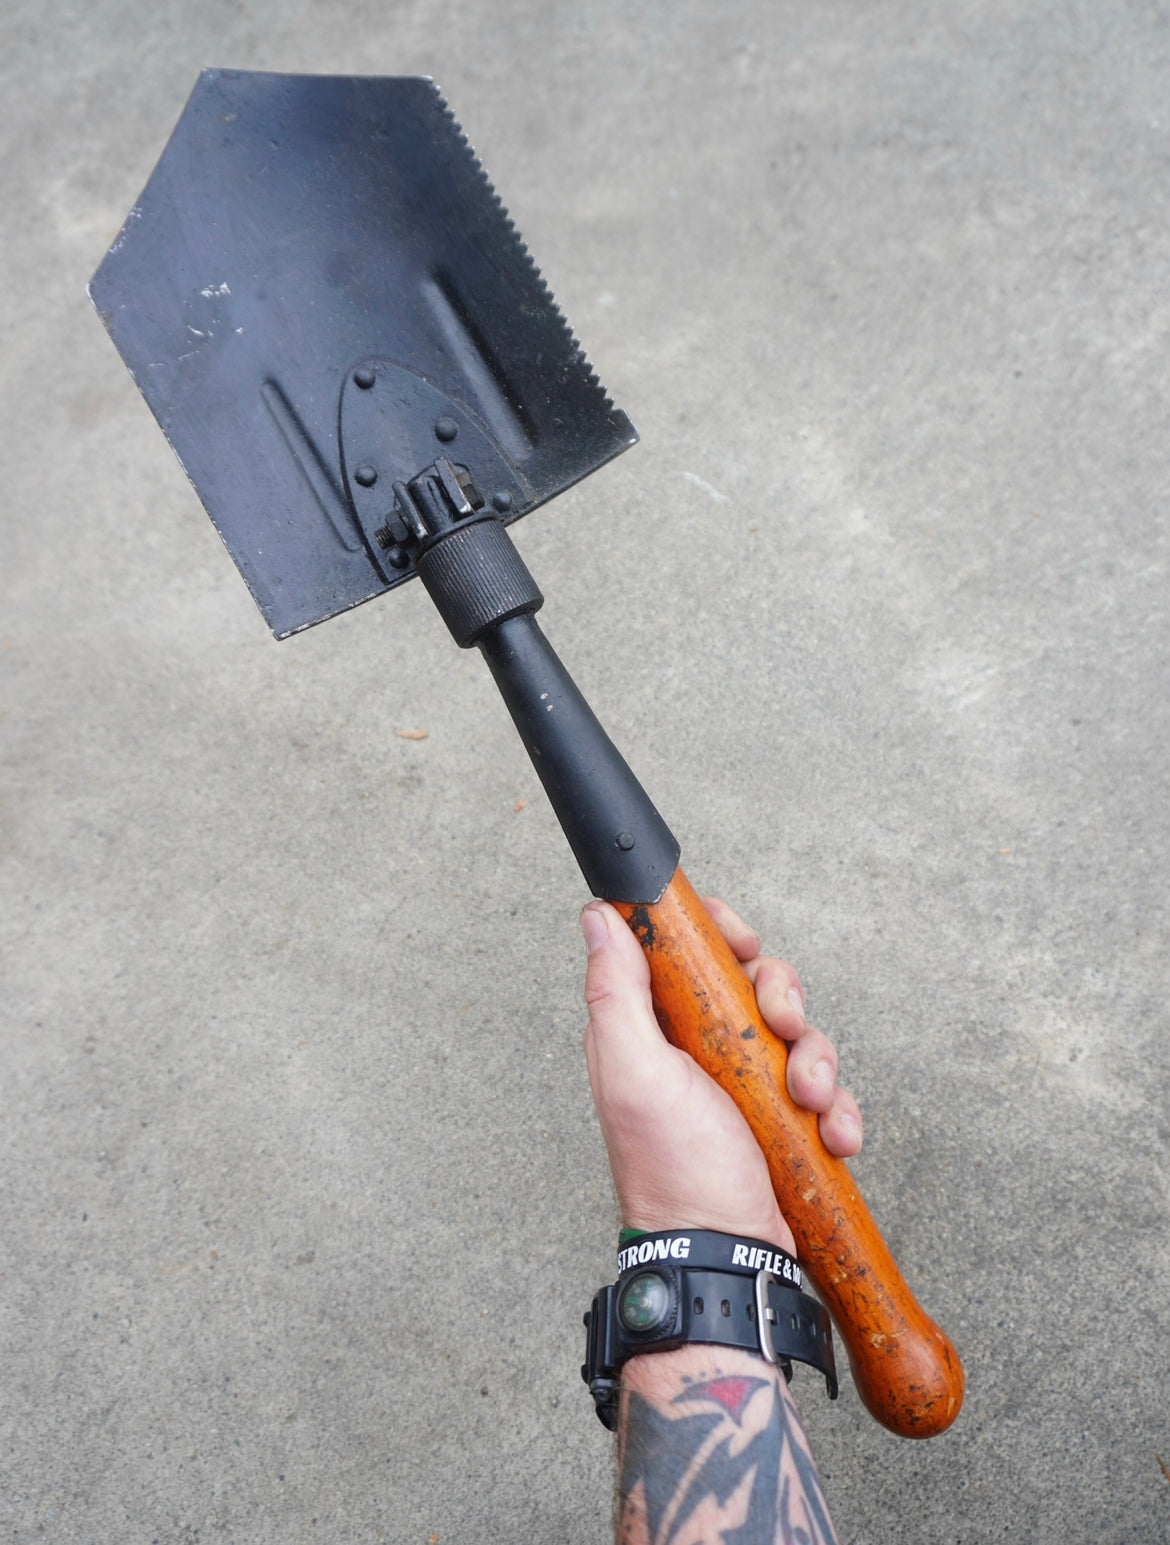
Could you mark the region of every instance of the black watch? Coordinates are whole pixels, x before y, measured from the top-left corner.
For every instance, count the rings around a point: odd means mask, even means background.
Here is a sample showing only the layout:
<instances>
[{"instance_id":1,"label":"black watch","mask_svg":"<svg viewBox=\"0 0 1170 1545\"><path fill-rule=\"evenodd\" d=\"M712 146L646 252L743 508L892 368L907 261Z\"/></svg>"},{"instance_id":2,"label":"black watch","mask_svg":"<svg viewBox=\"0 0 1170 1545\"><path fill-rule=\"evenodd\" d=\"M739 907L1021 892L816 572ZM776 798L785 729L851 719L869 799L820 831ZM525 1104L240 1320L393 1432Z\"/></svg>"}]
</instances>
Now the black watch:
<instances>
[{"instance_id":1,"label":"black watch","mask_svg":"<svg viewBox=\"0 0 1170 1545\"><path fill-rule=\"evenodd\" d=\"M824 1373L829 1397L836 1399L838 1387L829 1317L820 1303L800 1289L801 1270L792 1257L768 1243L704 1231L679 1231L645 1236L618 1254L623 1269L616 1283L597 1292L584 1321L588 1332L586 1361L581 1370L603 1424L613 1431L617 1424L620 1368L632 1357L694 1343L732 1346L753 1352L779 1367L790 1380L793 1360L807 1363Z\"/></svg>"}]
</instances>

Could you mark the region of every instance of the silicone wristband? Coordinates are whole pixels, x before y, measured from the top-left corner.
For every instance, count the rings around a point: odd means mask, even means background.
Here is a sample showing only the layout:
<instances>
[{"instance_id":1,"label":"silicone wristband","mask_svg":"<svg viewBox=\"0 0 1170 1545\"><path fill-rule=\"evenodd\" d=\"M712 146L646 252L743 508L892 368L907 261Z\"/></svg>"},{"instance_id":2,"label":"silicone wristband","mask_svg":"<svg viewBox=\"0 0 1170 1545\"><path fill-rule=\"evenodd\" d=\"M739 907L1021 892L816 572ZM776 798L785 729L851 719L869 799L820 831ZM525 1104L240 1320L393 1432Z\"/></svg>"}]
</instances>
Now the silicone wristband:
<instances>
[{"instance_id":1,"label":"silicone wristband","mask_svg":"<svg viewBox=\"0 0 1170 1545\"><path fill-rule=\"evenodd\" d=\"M802 1285L802 1271L796 1259L773 1243L746 1236L696 1229L678 1229L644 1234L627 1244L620 1235L617 1265L619 1274L656 1262L753 1276L763 1269L783 1283L799 1289Z\"/></svg>"}]
</instances>

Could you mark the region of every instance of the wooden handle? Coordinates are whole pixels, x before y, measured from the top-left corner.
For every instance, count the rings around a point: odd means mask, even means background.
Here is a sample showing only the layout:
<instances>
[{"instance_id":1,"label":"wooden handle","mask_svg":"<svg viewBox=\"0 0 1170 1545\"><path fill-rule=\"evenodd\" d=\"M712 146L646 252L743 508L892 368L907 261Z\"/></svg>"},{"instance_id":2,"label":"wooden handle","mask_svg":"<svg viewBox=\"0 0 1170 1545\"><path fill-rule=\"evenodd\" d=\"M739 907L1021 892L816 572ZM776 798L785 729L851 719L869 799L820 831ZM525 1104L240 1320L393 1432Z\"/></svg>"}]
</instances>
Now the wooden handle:
<instances>
[{"instance_id":1,"label":"wooden handle","mask_svg":"<svg viewBox=\"0 0 1170 1545\"><path fill-rule=\"evenodd\" d=\"M765 1027L757 1008L754 988L680 869L656 905L619 906L650 960L654 1006L667 1039L691 1055L736 1101L767 1158L776 1195L796 1239L799 1258L833 1318L847 1351L855 1383L866 1407L886 1428L905 1437L929 1437L945 1431L958 1415L965 1387L962 1367L952 1343L922 1310L906 1285L843 1160L830 1156L820 1138L816 1114L795 1106L786 1087L787 1045Z\"/></svg>"}]
</instances>

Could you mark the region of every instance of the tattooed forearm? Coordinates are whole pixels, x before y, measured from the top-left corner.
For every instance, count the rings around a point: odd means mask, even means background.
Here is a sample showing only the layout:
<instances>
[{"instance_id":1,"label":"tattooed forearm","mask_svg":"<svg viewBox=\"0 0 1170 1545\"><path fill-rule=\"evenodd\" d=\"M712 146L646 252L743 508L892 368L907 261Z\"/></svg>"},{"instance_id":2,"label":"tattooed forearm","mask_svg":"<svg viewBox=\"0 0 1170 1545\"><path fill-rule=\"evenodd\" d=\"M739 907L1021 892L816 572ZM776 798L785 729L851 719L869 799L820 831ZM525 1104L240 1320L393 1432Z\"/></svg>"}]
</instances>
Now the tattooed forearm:
<instances>
[{"instance_id":1,"label":"tattooed forearm","mask_svg":"<svg viewBox=\"0 0 1170 1545\"><path fill-rule=\"evenodd\" d=\"M619 1432L619 1482L616 1535L619 1545L836 1545L836 1538L810 1451L786 1385L777 1371L750 1353L693 1344L675 1352L638 1357L625 1367Z\"/></svg>"}]
</instances>

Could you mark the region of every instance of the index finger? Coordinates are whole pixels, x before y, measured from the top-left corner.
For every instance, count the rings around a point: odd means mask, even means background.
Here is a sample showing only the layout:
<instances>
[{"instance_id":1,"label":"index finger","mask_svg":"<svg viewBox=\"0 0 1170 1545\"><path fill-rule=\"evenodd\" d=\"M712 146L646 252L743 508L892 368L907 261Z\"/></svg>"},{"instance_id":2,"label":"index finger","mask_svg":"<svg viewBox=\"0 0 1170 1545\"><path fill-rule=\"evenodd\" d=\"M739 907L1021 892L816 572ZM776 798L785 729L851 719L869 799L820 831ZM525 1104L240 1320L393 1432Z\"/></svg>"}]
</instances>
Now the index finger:
<instances>
[{"instance_id":1,"label":"index finger","mask_svg":"<svg viewBox=\"0 0 1170 1545\"><path fill-rule=\"evenodd\" d=\"M745 922L726 902L717 897L701 896L700 901L741 963L749 961L759 955L762 945L760 935Z\"/></svg>"}]
</instances>

